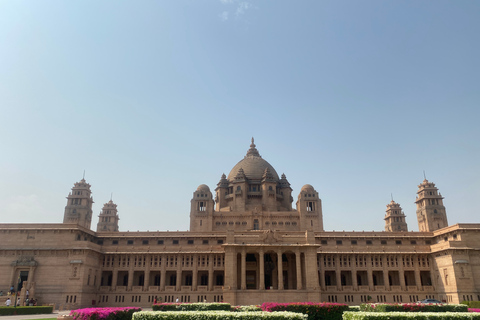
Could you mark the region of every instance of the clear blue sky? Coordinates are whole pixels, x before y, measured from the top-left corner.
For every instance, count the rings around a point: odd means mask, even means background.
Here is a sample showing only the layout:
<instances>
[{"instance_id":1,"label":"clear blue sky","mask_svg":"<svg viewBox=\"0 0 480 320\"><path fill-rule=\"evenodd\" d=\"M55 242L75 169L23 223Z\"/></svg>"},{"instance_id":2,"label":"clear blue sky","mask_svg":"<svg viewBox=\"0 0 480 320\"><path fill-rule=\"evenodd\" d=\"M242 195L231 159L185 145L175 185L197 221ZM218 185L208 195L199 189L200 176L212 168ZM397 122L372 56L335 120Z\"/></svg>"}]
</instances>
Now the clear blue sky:
<instances>
[{"instance_id":1,"label":"clear blue sky","mask_svg":"<svg viewBox=\"0 0 480 320\"><path fill-rule=\"evenodd\" d=\"M312 184L322 197L325 230L383 230L385 210L391 196L405 209L409 230L417 230L414 200L425 169L428 180L436 183L445 199L449 223L480 222L477 202L480 197L480 1L251 1L221 0L201 1L22 1L0 0L0 222L62 222L66 198L73 184L81 179L84 169L95 199L92 229L96 229L97 215L112 193L119 210L121 230L188 230L191 194L202 183L214 189L221 176L244 157L253 135L261 155L290 180L295 200L303 184Z\"/></svg>"}]
</instances>

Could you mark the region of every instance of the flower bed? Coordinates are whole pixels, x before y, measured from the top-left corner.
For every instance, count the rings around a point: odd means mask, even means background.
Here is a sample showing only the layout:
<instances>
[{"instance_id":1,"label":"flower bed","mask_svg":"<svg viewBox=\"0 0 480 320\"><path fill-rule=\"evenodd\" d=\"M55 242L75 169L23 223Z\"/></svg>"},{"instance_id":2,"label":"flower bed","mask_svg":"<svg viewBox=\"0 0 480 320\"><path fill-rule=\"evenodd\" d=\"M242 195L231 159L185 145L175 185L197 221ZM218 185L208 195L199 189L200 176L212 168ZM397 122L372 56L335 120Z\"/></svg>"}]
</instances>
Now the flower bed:
<instances>
[{"instance_id":1,"label":"flower bed","mask_svg":"<svg viewBox=\"0 0 480 320\"><path fill-rule=\"evenodd\" d=\"M370 304L360 304L360 311L371 312L468 312L468 308L466 305L446 304L428 304L414 303L392 304L382 303L374 304Z\"/></svg>"},{"instance_id":2,"label":"flower bed","mask_svg":"<svg viewBox=\"0 0 480 320\"><path fill-rule=\"evenodd\" d=\"M134 312L140 311L143 309L136 307L119 307L115 308L88 308L73 310L70 313L74 320L131 320Z\"/></svg>"},{"instance_id":3,"label":"flower bed","mask_svg":"<svg viewBox=\"0 0 480 320\"><path fill-rule=\"evenodd\" d=\"M343 315L343 320L411 320L471 320L480 320L480 314L464 312L423 312L419 313L407 312L345 312Z\"/></svg>"},{"instance_id":4,"label":"flower bed","mask_svg":"<svg viewBox=\"0 0 480 320\"><path fill-rule=\"evenodd\" d=\"M232 306L228 303L159 303L153 305L152 308L153 311L210 311L217 310L230 311Z\"/></svg>"},{"instance_id":5,"label":"flower bed","mask_svg":"<svg viewBox=\"0 0 480 320\"><path fill-rule=\"evenodd\" d=\"M333 303L324 303L302 302L298 302L296 303L266 303L262 304L262 310L271 312L272 311L286 311L306 314L308 316L308 320L338 320L342 319L343 312L348 311L349 306L345 304Z\"/></svg>"},{"instance_id":6,"label":"flower bed","mask_svg":"<svg viewBox=\"0 0 480 320\"><path fill-rule=\"evenodd\" d=\"M291 312L241 312L219 311L200 311L196 312L186 311L167 311L163 312L147 311L140 312L136 312L133 316L133 320L307 320L307 316L303 314Z\"/></svg>"}]
</instances>

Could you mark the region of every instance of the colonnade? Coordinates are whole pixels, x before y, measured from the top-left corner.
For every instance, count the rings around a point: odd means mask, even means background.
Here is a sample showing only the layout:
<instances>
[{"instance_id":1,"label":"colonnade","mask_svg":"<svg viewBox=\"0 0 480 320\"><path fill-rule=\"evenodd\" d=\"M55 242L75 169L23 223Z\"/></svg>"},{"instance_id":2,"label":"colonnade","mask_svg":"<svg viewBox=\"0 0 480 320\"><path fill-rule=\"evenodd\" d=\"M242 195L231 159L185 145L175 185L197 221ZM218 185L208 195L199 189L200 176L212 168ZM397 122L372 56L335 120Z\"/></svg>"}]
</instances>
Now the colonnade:
<instances>
[{"instance_id":1,"label":"colonnade","mask_svg":"<svg viewBox=\"0 0 480 320\"><path fill-rule=\"evenodd\" d=\"M220 253L168 253L170 254L116 255L109 255L104 258L102 272L101 286L109 286L115 289L118 287L126 287L127 291L140 288L144 291L155 289L161 291L169 290L180 291L186 289L194 292L198 289L212 291L215 285L223 285L224 277L224 255ZM123 276L124 280L119 278ZM217 276L217 282L214 281Z\"/></svg>"}]
</instances>

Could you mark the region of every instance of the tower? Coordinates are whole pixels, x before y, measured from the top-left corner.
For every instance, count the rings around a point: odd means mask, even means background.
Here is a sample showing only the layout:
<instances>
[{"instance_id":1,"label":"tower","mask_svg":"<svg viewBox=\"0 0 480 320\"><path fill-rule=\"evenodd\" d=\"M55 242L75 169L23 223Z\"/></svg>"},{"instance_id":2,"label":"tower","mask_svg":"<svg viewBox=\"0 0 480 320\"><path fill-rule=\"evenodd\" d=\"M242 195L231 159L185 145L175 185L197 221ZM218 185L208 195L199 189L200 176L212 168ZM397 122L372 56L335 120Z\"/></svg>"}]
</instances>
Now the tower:
<instances>
[{"instance_id":1,"label":"tower","mask_svg":"<svg viewBox=\"0 0 480 320\"><path fill-rule=\"evenodd\" d=\"M443 202L443 198L441 194L435 186L435 184L425 179L418 187L417 196L415 201L417 209L416 211L419 231L434 231L448 226L446 211Z\"/></svg>"},{"instance_id":2,"label":"tower","mask_svg":"<svg viewBox=\"0 0 480 320\"><path fill-rule=\"evenodd\" d=\"M90 229L91 225L93 198L91 196L90 184L86 183L85 179L83 179L79 182L75 183L73 188L67 197L67 204L65 208L64 217L63 223L74 223L79 225L85 228Z\"/></svg>"},{"instance_id":3,"label":"tower","mask_svg":"<svg viewBox=\"0 0 480 320\"><path fill-rule=\"evenodd\" d=\"M319 231L324 231L323 226L323 219L321 199L320 199L317 191L310 185L308 184L303 186L297 200L296 204L300 217L300 230Z\"/></svg>"},{"instance_id":4,"label":"tower","mask_svg":"<svg viewBox=\"0 0 480 320\"><path fill-rule=\"evenodd\" d=\"M117 205L111 200L107 203L105 203L103 208L99 216L99 221L97 224L97 232L112 232L119 231L118 227L119 215L118 217Z\"/></svg>"},{"instance_id":5,"label":"tower","mask_svg":"<svg viewBox=\"0 0 480 320\"><path fill-rule=\"evenodd\" d=\"M405 220L405 215L401 208L399 204L393 201L393 199L387 206L386 214L384 219L385 221L385 231L389 232L393 232L408 231L407 224Z\"/></svg>"},{"instance_id":6,"label":"tower","mask_svg":"<svg viewBox=\"0 0 480 320\"><path fill-rule=\"evenodd\" d=\"M214 208L214 203L213 196L208 186L202 183L193 194L193 199L191 200L190 223L190 230L195 232L200 231L212 231L212 219Z\"/></svg>"}]
</instances>

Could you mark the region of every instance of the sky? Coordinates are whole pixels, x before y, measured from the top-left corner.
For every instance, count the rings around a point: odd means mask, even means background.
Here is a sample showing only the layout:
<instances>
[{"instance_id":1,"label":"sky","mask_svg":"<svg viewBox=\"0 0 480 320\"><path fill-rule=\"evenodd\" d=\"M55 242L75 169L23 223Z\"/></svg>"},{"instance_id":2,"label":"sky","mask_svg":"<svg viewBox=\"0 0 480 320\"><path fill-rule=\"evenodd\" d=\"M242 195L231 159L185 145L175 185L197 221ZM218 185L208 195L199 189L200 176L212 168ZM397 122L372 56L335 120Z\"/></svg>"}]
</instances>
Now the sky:
<instances>
[{"instance_id":1,"label":"sky","mask_svg":"<svg viewBox=\"0 0 480 320\"><path fill-rule=\"evenodd\" d=\"M118 206L121 231L189 230L190 201L198 185L207 184L213 192L223 172L227 174L246 154L252 136L262 157L290 181L295 202L303 184L312 184L322 200L325 230L384 230L385 209L392 198L404 208L409 230L417 231L415 199L418 186L425 177L436 184L444 198L449 223L480 223L477 201L480 197L480 38L480 1L384 1L330 0L320 1L246 0L105 1L0 0L0 223L62 223L67 193L84 176L91 185L94 201L92 227L95 231L102 206L112 198Z\"/></svg>"}]
</instances>

